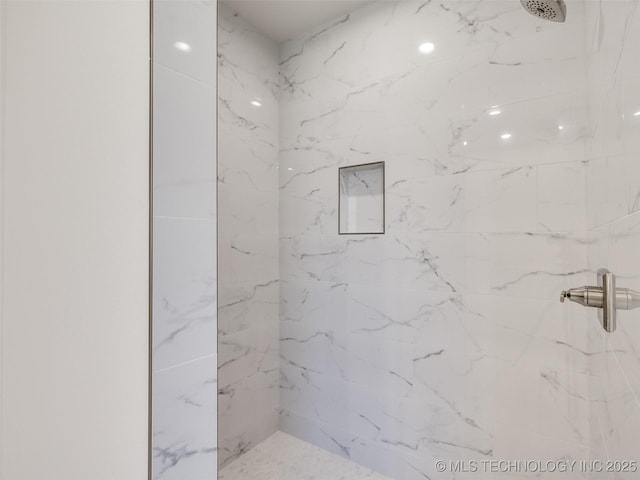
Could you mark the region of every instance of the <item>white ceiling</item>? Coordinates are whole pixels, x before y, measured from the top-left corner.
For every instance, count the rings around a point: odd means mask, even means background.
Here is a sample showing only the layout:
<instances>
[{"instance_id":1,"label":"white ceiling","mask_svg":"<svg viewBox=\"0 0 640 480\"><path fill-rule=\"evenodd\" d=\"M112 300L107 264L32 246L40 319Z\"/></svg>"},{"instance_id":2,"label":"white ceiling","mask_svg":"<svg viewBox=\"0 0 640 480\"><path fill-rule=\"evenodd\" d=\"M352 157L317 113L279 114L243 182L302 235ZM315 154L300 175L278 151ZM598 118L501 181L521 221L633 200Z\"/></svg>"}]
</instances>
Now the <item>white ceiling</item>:
<instances>
[{"instance_id":1,"label":"white ceiling","mask_svg":"<svg viewBox=\"0 0 640 480\"><path fill-rule=\"evenodd\" d=\"M311 29L328 21L346 14L372 1L373 0L221 0L243 18L267 36L278 42L298 37Z\"/></svg>"}]
</instances>

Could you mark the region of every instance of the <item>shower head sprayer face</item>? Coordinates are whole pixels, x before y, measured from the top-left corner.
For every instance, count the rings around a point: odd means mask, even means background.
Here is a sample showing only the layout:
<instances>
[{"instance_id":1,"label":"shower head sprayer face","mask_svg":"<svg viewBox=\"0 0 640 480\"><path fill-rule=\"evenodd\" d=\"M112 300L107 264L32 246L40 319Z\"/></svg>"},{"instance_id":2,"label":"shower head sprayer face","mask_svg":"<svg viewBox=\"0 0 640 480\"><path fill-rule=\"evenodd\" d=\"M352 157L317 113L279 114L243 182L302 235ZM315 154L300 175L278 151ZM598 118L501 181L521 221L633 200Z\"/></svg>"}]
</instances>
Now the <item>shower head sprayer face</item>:
<instances>
[{"instance_id":1,"label":"shower head sprayer face","mask_svg":"<svg viewBox=\"0 0 640 480\"><path fill-rule=\"evenodd\" d=\"M520 0L524 8L531 14L540 18L556 22L564 22L566 18L566 5L564 0Z\"/></svg>"}]
</instances>

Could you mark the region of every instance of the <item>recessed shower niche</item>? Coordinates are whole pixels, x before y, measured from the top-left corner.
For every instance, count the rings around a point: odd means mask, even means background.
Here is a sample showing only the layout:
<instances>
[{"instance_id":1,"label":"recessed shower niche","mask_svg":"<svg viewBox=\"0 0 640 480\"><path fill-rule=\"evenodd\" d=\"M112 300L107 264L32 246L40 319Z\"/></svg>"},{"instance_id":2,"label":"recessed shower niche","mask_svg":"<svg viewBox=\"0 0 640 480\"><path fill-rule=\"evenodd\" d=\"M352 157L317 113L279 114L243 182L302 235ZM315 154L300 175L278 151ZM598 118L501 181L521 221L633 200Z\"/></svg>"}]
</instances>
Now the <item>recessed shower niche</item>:
<instances>
[{"instance_id":1,"label":"recessed shower niche","mask_svg":"<svg viewBox=\"0 0 640 480\"><path fill-rule=\"evenodd\" d=\"M385 230L385 220L384 171L385 167L384 162L376 162L339 168L339 234L383 234Z\"/></svg>"},{"instance_id":2,"label":"recessed shower niche","mask_svg":"<svg viewBox=\"0 0 640 480\"><path fill-rule=\"evenodd\" d=\"M640 236L640 209L628 207L629 192L638 192L640 136L639 98L623 94L638 76L640 0L596 2L567 0L565 22L549 22L509 1L467 2L375 2L301 26L300 16L314 5L350 4L357 1L230 1L220 4L218 136L218 363L220 480L283 480L290 477L361 478L354 469L339 474L333 461L325 472L313 453L292 454L287 440L298 440L378 472L377 480L419 480L448 477L434 463L527 458L581 460L632 457L640 429L640 411L629 380L640 377L627 334L640 338L640 322L621 321L614 333L605 332L596 321L585 322L586 310L558 302L560 291L591 283L590 275L602 266L626 278L624 287L640 289L635 246ZM289 21L296 32L256 24L268 16ZM609 400L624 408L624 415L614 418ZM543 52L527 47L532 44L552 46ZM460 28L460 18L471 21L473 28ZM602 31L600 20L613 27Z\"/></svg>"}]
</instances>

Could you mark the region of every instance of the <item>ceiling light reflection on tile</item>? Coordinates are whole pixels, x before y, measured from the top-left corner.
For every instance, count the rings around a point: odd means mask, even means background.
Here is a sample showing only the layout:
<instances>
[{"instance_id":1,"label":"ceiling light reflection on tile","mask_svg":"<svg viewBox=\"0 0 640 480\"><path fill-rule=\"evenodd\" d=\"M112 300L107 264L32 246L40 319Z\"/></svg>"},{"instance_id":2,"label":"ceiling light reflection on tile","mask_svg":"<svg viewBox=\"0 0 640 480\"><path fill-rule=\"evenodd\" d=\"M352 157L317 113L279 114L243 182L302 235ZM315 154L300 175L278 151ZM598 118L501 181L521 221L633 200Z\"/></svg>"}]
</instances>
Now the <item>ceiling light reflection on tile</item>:
<instances>
[{"instance_id":1,"label":"ceiling light reflection on tile","mask_svg":"<svg viewBox=\"0 0 640 480\"><path fill-rule=\"evenodd\" d=\"M429 42L425 42L420 45L419 48L420 53L424 54L428 54L432 53L435 49L435 45L434 44Z\"/></svg>"},{"instance_id":2,"label":"ceiling light reflection on tile","mask_svg":"<svg viewBox=\"0 0 640 480\"><path fill-rule=\"evenodd\" d=\"M510 139L512 136L512 134L510 133L505 133L501 135L501 139L506 140Z\"/></svg>"},{"instance_id":3,"label":"ceiling light reflection on tile","mask_svg":"<svg viewBox=\"0 0 640 480\"><path fill-rule=\"evenodd\" d=\"M262 106L262 102L260 98L257 97L250 102L253 106L258 107Z\"/></svg>"},{"instance_id":4,"label":"ceiling light reflection on tile","mask_svg":"<svg viewBox=\"0 0 640 480\"><path fill-rule=\"evenodd\" d=\"M192 48L188 43L181 41L177 41L174 43L174 47L178 50L187 53L191 52Z\"/></svg>"},{"instance_id":5,"label":"ceiling light reflection on tile","mask_svg":"<svg viewBox=\"0 0 640 480\"><path fill-rule=\"evenodd\" d=\"M494 116L499 115L503 112L500 110L491 110L490 112L489 110L489 115Z\"/></svg>"}]
</instances>

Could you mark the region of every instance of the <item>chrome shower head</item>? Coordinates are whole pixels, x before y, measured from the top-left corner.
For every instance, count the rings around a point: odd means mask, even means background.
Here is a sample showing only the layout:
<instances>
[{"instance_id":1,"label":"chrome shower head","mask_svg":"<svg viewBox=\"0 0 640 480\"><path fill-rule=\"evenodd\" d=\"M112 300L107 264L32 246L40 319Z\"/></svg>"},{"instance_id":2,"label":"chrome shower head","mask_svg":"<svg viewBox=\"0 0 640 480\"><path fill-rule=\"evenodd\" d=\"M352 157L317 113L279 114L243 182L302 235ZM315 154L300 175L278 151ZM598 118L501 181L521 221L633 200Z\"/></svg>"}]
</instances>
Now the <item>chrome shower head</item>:
<instances>
[{"instance_id":1,"label":"chrome shower head","mask_svg":"<svg viewBox=\"0 0 640 480\"><path fill-rule=\"evenodd\" d=\"M566 18L566 5L564 0L520 0L522 5L530 14L548 20L556 22L564 22Z\"/></svg>"}]
</instances>

